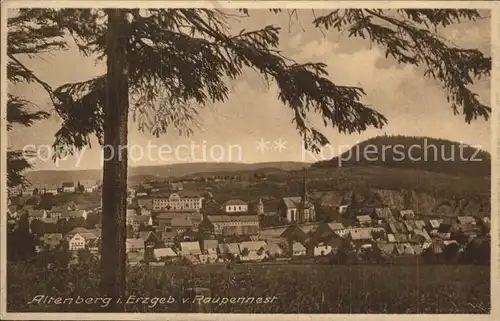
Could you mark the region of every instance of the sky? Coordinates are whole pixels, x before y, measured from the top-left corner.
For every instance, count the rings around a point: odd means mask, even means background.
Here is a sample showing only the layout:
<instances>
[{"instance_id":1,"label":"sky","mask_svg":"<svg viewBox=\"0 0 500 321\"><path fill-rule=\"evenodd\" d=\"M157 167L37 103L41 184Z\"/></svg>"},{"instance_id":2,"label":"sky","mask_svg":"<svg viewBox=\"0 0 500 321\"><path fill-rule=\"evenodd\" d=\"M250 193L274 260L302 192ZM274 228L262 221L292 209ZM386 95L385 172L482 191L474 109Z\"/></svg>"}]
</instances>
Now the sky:
<instances>
[{"instance_id":1,"label":"sky","mask_svg":"<svg viewBox=\"0 0 500 321\"><path fill-rule=\"evenodd\" d=\"M313 15L310 10L298 11L298 19L284 13L276 15L265 10L252 10L250 18L234 18L230 23L232 32L236 33L243 29L249 30L272 24L283 28L280 33L280 47L284 55L300 62L325 62L332 82L341 85L361 86L367 94L362 101L383 114L389 121L383 129L369 129L360 134L339 134L335 128L320 128L331 142L319 154L303 151L300 137L292 120L292 111L277 100L277 90L274 84L267 85L259 75L249 71L230 85L231 91L229 99L225 103L213 104L200 109L200 125L191 137L181 137L174 128L159 138L146 133L139 132L135 123L129 121L129 146L133 146L129 161L130 166L154 165L202 161L239 162L248 163L282 161L300 161L311 162L328 159L358 142L374 136L398 134L442 138L477 146L490 151L490 122L479 119L467 125L462 115L454 116L440 83L423 77L423 70L407 65L402 66L389 59L384 58L384 51L366 40L350 38L344 33L332 30L322 31L312 25ZM8 135L9 148L20 149L26 146L35 147L40 154L35 163L35 169L89 169L100 168L102 163L101 150L95 139L92 146L71 157L54 163L50 158L49 146L54 142L54 135L62 122L54 111L52 116L28 128L16 127ZM27 66L54 88L65 83L84 80L105 73L105 66L95 63L94 57L82 57L74 47L39 59L23 59ZM477 48L490 56L490 19L485 18L474 23L468 22L442 30L442 36L464 48ZM45 110L52 110L47 94L36 85L9 86L9 92L25 96ZM475 84L473 88L483 102L489 104L490 94L489 78Z\"/></svg>"}]
</instances>

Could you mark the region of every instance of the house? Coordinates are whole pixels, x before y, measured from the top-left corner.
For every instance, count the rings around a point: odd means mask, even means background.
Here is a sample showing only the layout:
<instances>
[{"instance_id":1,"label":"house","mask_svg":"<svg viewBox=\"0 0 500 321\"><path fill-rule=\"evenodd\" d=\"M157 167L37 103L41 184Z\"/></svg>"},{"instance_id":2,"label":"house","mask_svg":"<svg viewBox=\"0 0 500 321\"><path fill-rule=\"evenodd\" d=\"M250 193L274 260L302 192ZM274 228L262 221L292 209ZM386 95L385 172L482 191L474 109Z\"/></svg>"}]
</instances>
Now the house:
<instances>
[{"instance_id":1,"label":"house","mask_svg":"<svg viewBox=\"0 0 500 321\"><path fill-rule=\"evenodd\" d=\"M144 244L144 259L148 261L153 261L155 257L154 256L154 249L158 247L160 245L160 241L158 237L154 232L150 231L141 231L143 232L139 232L138 239L142 240Z\"/></svg>"},{"instance_id":2,"label":"house","mask_svg":"<svg viewBox=\"0 0 500 321\"><path fill-rule=\"evenodd\" d=\"M387 242L390 243L395 243L396 241L395 235L390 233L388 234L387 235Z\"/></svg>"},{"instance_id":3,"label":"house","mask_svg":"<svg viewBox=\"0 0 500 321\"><path fill-rule=\"evenodd\" d=\"M180 244L181 250L180 254L183 256L193 255L196 256L202 254L201 251L199 242L181 242Z\"/></svg>"},{"instance_id":4,"label":"house","mask_svg":"<svg viewBox=\"0 0 500 321\"><path fill-rule=\"evenodd\" d=\"M255 241L251 242L241 242L240 244L241 260L246 261L260 261L267 257L266 248L266 242L262 241Z\"/></svg>"},{"instance_id":5,"label":"house","mask_svg":"<svg viewBox=\"0 0 500 321\"><path fill-rule=\"evenodd\" d=\"M190 265L199 265L201 263L198 257L193 255L187 255L183 257L188 261Z\"/></svg>"},{"instance_id":6,"label":"house","mask_svg":"<svg viewBox=\"0 0 500 321\"><path fill-rule=\"evenodd\" d=\"M71 251L77 251L85 248L86 242L85 238L81 235L78 233L75 234L69 237L68 244L70 252Z\"/></svg>"},{"instance_id":7,"label":"house","mask_svg":"<svg viewBox=\"0 0 500 321\"><path fill-rule=\"evenodd\" d=\"M79 208L79 207L75 202L71 201L69 202L64 205L66 208L66 210L78 210Z\"/></svg>"},{"instance_id":8,"label":"house","mask_svg":"<svg viewBox=\"0 0 500 321\"><path fill-rule=\"evenodd\" d=\"M39 220L47 224L56 224L58 223L58 219L56 218L50 217L46 217L48 218L43 218Z\"/></svg>"},{"instance_id":9,"label":"house","mask_svg":"<svg viewBox=\"0 0 500 321\"><path fill-rule=\"evenodd\" d=\"M69 220L70 219L83 218L85 221L87 218L87 212L84 210L71 210L69 211L63 212L61 216L61 219Z\"/></svg>"},{"instance_id":10,"label":"house","mask_svg":"<svg viewBox=\"0 0 500 321\"><path fill-rule=\"evenodd\" d=\"M305 246L299 242L294 242L292 246L292 250L293 256L305 256L307 251L306 250Z\"/></svg>"},{"instance_id":11,"label":"house","mask_svg":"<svg viewBox=\"0 0 500 321\"><path fill-rule=\"evenodd\" d=\"M333 232L341 237L346 237L348 234L349 233L348 229L346 229L342 223L332 222L331 223L327 223L330 228Z\"/></svg>"},{"instance_id":12,"label":"house","mask_svg":"<svg viewBox=\"0 0 500 321\"><path fill-rule=\"evenodd\" d=\"M413 246L412 244L413 251L415 255L421 255L423 251L423 247L421 245L415 244Z\"/></svg>"},{"instance_id":13,"label":"house","mask_svg":"<svg viewBox=\"0 0 500 321\"><path fill-rule=\"evenodd\" d=\"M388 257L392 256L395 252L395 244L387 243L377 243L376 245L384 257Z\"/></svg>"},{"instance_id":14,"label":"house","mask_svg":"<svg viewBox=\"0 0 500 321\"><path fill-rule=\"evenodd\" d=\"M312 233L310 237L312 243L313 242L320 242L330 235L334 234L333 230L332 230L328 224L329 223L321 222L317 227Z\"/></svg>"},{"instance_id":15,"label":"house","mask_svg":"<svg viewBox=\"0 0 500 321\"><path fill-rule=\"evenodd\" d=\"M477 223L475 218L471 216L458 216L457 218L457 222L462 225L471 225L475 226Z\"/></svg>"},{"instance_id":16,"label":"house","mask_svg":"<svg viewBox=\"0 0 500 321\"><path fill-rule=\"evenodd\" d=\"M308 240L308 235L297 225L289 225L283 232L280 236L280 238L287 240L289 244L290 243L295 241L297 242L304 243Z\"/></svg>"},{"instance_id":17,"label":"house","mask_svg":"<svg viewBox=\"0 0 500 321\"><path fill-rule=\"evenodd\" d=\"M177 211L172 211L152 212L152 217L156 212L157 222L160 230L164 231L172 229L172 220L176 217L175 225L182 230L181 226L182 227L194 229L197 229L202 219L201 213L191 210L175 210Z\"/></svg>"},{"instance_id":18,"label":"house","mask_svg":"<svg viewBox=\"0 0 500 321\"><path fill-rule=\"evenodd\" d=\"M168 248L158 248L154 249L154 256L156 260L162 260L178 256L176 252L171 248L167 247Z\"/></svg>"},{"instance_id":19,"label":"house","mask_svg":"<svg viewBox=\"0 0 500 321\"><path fill-rule=\"evenodd\" d=\"M313 233L318 228L318 224L312 223L305 223L303 224L299 224L299 226L303 232L304 230L304 232L309 235Z\"/></svg>"},{"instance_id":20,"label":"house","mask_svg":"<svg viewBox=\"0 0 500 321\"><path fill-rule=\"evenodd\" d=\"M97 190L98 186L98 185L97 181L93 180L82 180L80 181L79 182L81 186L82 186L85 193L92 193Z\"/></svg>"},{"instance_id":21,"label":"house","mask_svg":"<svg viewBox=\"0 0 500 321\"><path fill-rule=\"evenodd\" d=\"M375 209L372 214L373 218L373 219L381 221L390 219L393 216L391 211L390 208L386 208L376 208Z\"/></svg>"},{"instance_id":22,"label":"house","mask_svg":"<svg viewBox=\"0 0 500 321\"><path fill-rule=\"evenodd\" d=\"M394 254L401 256L408 256L415 255L415 250L414 252L413 246L407 243L402 243L400 244L395 244L394 250Z\"/></svg>"},{"instance_id":23,"label":"house","mask_svg":"<svg viewBox=\"0 0 500 321\"><path fill-rule=\"evenodd\" d=\"M450 231L453 225L452 223L444 222L442 222L439 226L438 230L436 231L439 233L450 233Z\"/></svg>"},{"instance_id":24,"label":"house","mask_svg":"<svg viewBox=\"0 0 500 321\"><path fill-rule=\"evenodd\" d=\"M23 189L23 195L34 195L37 188L33 186L28 186Z\"/></svg>"},{"instance_id":25,"label":"house","mask_svg":"<svg viewBox=\"0 0 500 321\"><path fill-rule=\"evenodd\" d=\"M413 210L401 210L400 209L399 214L402 219L413 219L415 218L415 214Z\"/></svg>"},{"instance_id":26,"label":"house","mask_svg":"<svg viewBox=\"0 0 500 321\"><path fill-rule=\"evenodd\" d=\"M398 234L394 234L395 239L397 243L404 243L408 242L408 235L406 234L400 233L396 233Z\"/></svg>"},{"instance_id":27,"label":"house","mask_svg":"<svg viewBox=\"0 0 500 321\"><path fill-rule=\"evenodd\" d=\"M429 225L429 230L436 230L436 231L438 230L440 225L442 222L442 220L436 219L432 219L428 221Z\"/></svg>"},{"instance_id":28,"label":"house","mask_svg":"<svg viewBox=\"0 0 500 321\"><path fill-rule=\"evenodd\" d=\"M95 251L95 253L98 249L98 241L100 237L93 232L94 231L88 231L90 232L78 233L85 241L85 247L92 251Z\"/></svg>"},{"instance_id":29,"label":"house","mask_svg":"<svg viewBox=\"0 0 500 321\"><path fill-rule=\"evenodd\" d=\"M60 244L63 239L63 235L60 233L47 233L42 236L41 239L42 243L43 241L44 246L51 250L55 249Z\"/></svg>"},{"instance_id":30,"label":"house","mask_svg":"<svg viewBox=\"0 0 500 321\"><path fill-rule=\"evenodd\" d=\"M431 253L435 255L441 255L444 251L445 246L446 246L443 241L439 240L436 240L435 242L434 240L428 248L430 252Z\"/></svg>"},{"instance_id":31,"label":"house","mask_svg":"<svg viewBox=\"0 0 500 321\"><path fill-rule=\"evenodd\" d=\"M181 182L174 182L170 183L170 186L172 190L176 191L180 191L184 189L183 187L183 183Z\"/></svg>"},{"instance_id":32,"label":"house","mask_svg":"<svg viewBox=\"0 0 500 321\"><path fill-rule=\"evenodd\" d=\"M324 256L328 255L332 252L332 248L329 245L322 242L317 245L313 247L313 255L316 256Z\"/></svg>"},{"instance_id":33,"label":"house","mask_svg":"<svg viewBox=\"0 0 500 321\"><path fill-rule=\"evenodd\" d=\"M226 201L223 205L223 210L227 213L243 213L248 212L248 204L245 202L239 199L233 199Z\"/></svg>"},{"instance_id":34,"label":"house","mask_svg":"<svg viewBox=\"0 0 500 321\"><path fill-rule=\"evenodd\" d=\"M426 230L418 229L416 229L412 231L411 236L409 241L413 243L421 244L431 241L431 237L430 236Z\"/></svg>"},{"instance_id":35,"label":"house","mask_svg":"<svg viewBox=\"0 0 500 321\"><path fill-rule=\"evenodd\" d=\"M127 238L126 241L126 251L127 253L134 252L143 252L145 248L145 243L143 239L137 238Z\"/></svg>"},{"instance_id":36,"label":"house","mask_svg":"<svg viewBox=\"0 0 500 321\"><path fill-rule=\"evenodd\" d=\"M426 228L426 222L423 220L416 220L415 219L414 224L416 228L417 229L422 230Z\"/></svg>"},{"instance_id":37,"label":"house","mask_svg":"<svg viewBox=\"0 0 500 321\"><path fill-rule=\"evenodd\" d=\"M259 257L263 255L265 251L266 247L266 242L264 241L248 241L246 242L241 242L239 246L240 248L240 252L244 253L242 252L254 253Z\"/></svg>"},{"instance_id":38,"label":"house","mask_svg":"<svg viewBox=\"0 0 500 321\"><path fill-rule=\"evenodd\" d=\"M417 229L415 224L413 223L416 221L412 220L405 220L407 221L403 221L403 223L405 227L408 232L409 233L410 233L415 229Z\"/></svg>"},{"instance_id":39,"label":"house","mask_svg":"<svg viewBox=\"0 0 500 321\"><path fill-rule=\"evenodd\" d=\"M489 217L483 217L480 221L482 227L484 232L489 233L489 232L491 228L491 221Z\"/></svg>"},{"instance_id":40,"label":"house","mask_svg":"<svg viewBox=\"0 0 500 321\"><path fill-rule=\"evenodd\" d=\"M147 226L151 226L153 225L153 221L152 216L147 216L137 215L132 218L132 224L134 231L139 231L141 225L145 227Z\"/></svg>"},{"instance_id":41,"label":"house","mask_svg":"<svg viewBox=\"0 0 500 321\"><path fill-rule=\"evenodd\" d=\"M373 241L372 234L371 235L372 230L367 228L355 228L349 230L349 239L354 242L358 242Z\"/></svg>"},{"instance_id":42,"label":"house","mask_svg":"<svg viewBox=\"0 0 500 321\"><path fill-rule=\"evenodd\" d=\"M143 240L143 241L145 244L145 248L155 248L160 242L160 240L156 234L152 231L142 231L138 233L138 238Z\"/></svg>"},{"instance_id":43,"label":"house","mask_svg":"<svg viewBox=\"0 0 500 321\"><path fill-rule=\"evenodd\" d=\"M403 233L407 233L407 231L404 224L400 222L393 221L393 222L388 223L387 228L388 226L389 232L391 232L393 234Z\"/></svg>"},{"instance_id":44,"label":"house","mask_svg":"<svg viewBox=\"0 0 500 321\"><path fill-rule=\"evenodd\" d=\"M217 235L223 235L228 236L235 235L239 236L248 235L259 235L259 220L257 215L225 215L209 215L205 217L202 224L207 231L212 232Z\"/></svg>"},{"instance_id":45,"label":"house","mask_svg":"<svg viewBox=\"0 0 500 321\"><path fill-rule=\"evenodd\" d=\"M191 229L189 229L182 233L182 240L185 241L197 241L200 239L200 235L198 231L194 231Z\"/></svg>"},{"instance_id":46,"label":"house","mask_svg":"<svg viewBox=\"0 0 500 321\"><path fill-rule=\"evenodd\" d=\"M77 227L71 230L67 233L66 232L66 236L73 236L77 234L91 233L95 232L93 230L87 229L83 227Z\"/></svg>"},{"instance_id":47,"label":"house","mask_svg":"<svg viewBox=\"0 0 500 321\"><path fill-rule=\"evenodd\" d=\"M16 218L18 215L18 206L16 205L9 205L7 209L7 214L9 217Z\"/></svg>"},{"instance_id":48,"label":"house","mask_svg":"<svg viewBox=\"0 0 500 321\"><path fill-rule=\"evenodd\" d=\"M76 192L76 188L74 183L72 182L63 182L62 185L62 192L67 193L74 193Z\"/></svg>"},{"instance_id":49,"label":"house","mask_svg":"<svg viewBox=\"0 0 500 321\"><path fill-rule=\"evenodd\" d=\"M49 217L59 219L61 219L63 214L64 213L68 210L66 207L62 206L52 206L52 207L48 213Z\"/></svg>"},{"instance_id":50,"label":"house","mask_svg":"<svg viewBox=\"0 0 500 321\"><path fill-rule=\"evenodd\" d=\"M359 215L361 216L357 216L356 219L360 227L361 226L370 226L372 222L372 218L368 215Z\"/></svg>"},{"instance_id":51,"label":"house","mask_svg":"<svg viewBox=\"0 0 500 321\"><path fill-rule=\"evenodd\" d=\"M35 219L45 219L49 216L48 215L46 210L35 210L31 209L33 210L28 210L28 214L29 220L30 222Z\"/></svg>"},{"instance_id":52,"label":"house","mask_svg":"<svg viewBox=\"0 0 500 321\"><path fill-rule=\"evenodd\" d=\"M266 252L267 252L269 256L275 256L273 257L281 256L285 253L280 245L280 243L273 240L268 240L266 243Z\"/></svg>"},{"instance_id":53,"label":"house","mask_svg":"<svg viewBox=\"0 0 500 321\"><path fill-rule=\"evenodd\" d=\"M177 231L161 231L157 233L158 237L163 241L166 246L169 246L174 244L174 241L175 239L178 235Z\"/></svg>"},{"instance_id":54,"label":"house","mask_svg":"<svg viewBox=\"0 0 500 321\"><path fill-rule=\"evenodd\" d=\"M218 241L216 240L202 240L201 243L201 250L203 254L212 255L214 254L217 255Z\"/></svg>"},{"instance_id":55,"label":"house","mask_svg":"<svg viewBox=\"0 0 500 321\"><path fill-rule=\"evenodd\" d=\"M140 208L145 208L149 210L153 210L153 200L151 197L147 196L147 194L143 196L139 196L137 193L136 197L137 196L136 200L137 202L137 206Z\"/></svg>"},{"instance_id":56,"label":"house","mask_svg":"<svg viewBox=\"0 0 500 321\"><path fill-rule=\"evenodd\" d=\"M59 191L59 190L58 186L54 185L48 185L50 186L45 186L42 192L45 195L58 195Z\"/></svg>"},{"instance_id":57,"label":"house","mask_svg":"<svg viewBox=\"0 0 500 321\"><path fill-rule=\"evenodd\" d=\"M222 255L230 254L236 257L237 256L241 255L240 250L239 243L222 243L218 245L219 253Z\"/></svg>"},{"instance_id":58,"label":"house","mask_svg":"<svg viewBox=\"0 0 500 321\"><path fill-rule=\"evenodd\" d=\"M187 216L182 216L184 217L175 217L171 219L170 224L170 228L175 231L179 234L185 233L187 231L195 228L195 224L191 218Z\"/></svg>"},{"instance_id":59,"label":"house","mask_svg":"<svg viewBox=\"0 0 500 321\"><path fill-rule=\"evenodd\" d=\"M300 196L298 197L286 197L282 198L280 202L278 207L278 211L281 217L285 218L287 222L298 222L302 223L306 222L315 221L316 217L315 209L313 204L305 198Z\"/></svg>"},{"instance_id":60,"label":"house","mask_svg":"<svg viewBox=\"0 0 500 321\"><path fill-rule=\"evenodd\" d=\"M347 207L347 203L344 199L344 195L342 194L337 193L333 192L334 193L327 193L320 198L318 203L321 207L325 207L330 208L337 212L337 213L341 213L341 207Z\"/></svg>"},{"instance_id":61,"label":"house","mask_svg":"<svg viewBox=\"0 0 500 321\"><path fill-rule=\"evenodd\" d=\"M139 250L129 250L131 251L127 251L127 263L131 265L136 265L140 264L143 259L143 253Z\"/></svg>"},{"instance_id":62,"label":"house","mask_svg":"<svg viewBox=\"0 0 500 321\"><path fill-rule=\"evenodd\" d=\"M288 228L286 227L274 227L270 228L264 228L259 230L259 239L266 240L273 240L280 239L282 234Z\"/></svg>"},{"instance_id":63,"label":"house","mask_svg":"<svg viewBox=\"0 0 500 321\"><path fill-rule=\"evenodd\" d=\"M198 256L198 258L201 264L208 264L212 263L217 262L218 258L217 254L202 254Z\"/></svg>"},{"instance_id":64,"label":"house","mask_svg":"<svg viewBox=\"0 0 500 321\"><path fill-rule=\"evenodd\" d=\"M129 226L133 226L135 216L137 216L135 209L127 208L126 211L126 224Z\"/></svg>"},{"instance_id":65,"label":"house","mask_svg":"<svg viewBox=\"0 0 500 321\"><path fill-rule=\"evenodd\" d=\"M165 209L172 210L179 210L186 209L197 210L199 211L202 207L202 202L203 198L199 193L192 191L183 190L168 195L161 193L157 193L152 195L153 210L161 210Z\"/></svg>"},{"instance_id":66,"label":"house","mask_svg":"<svg viewBox=\"0 0 500 321\"><path fill-rule=\"evenodd\" d=\"M152 213L153 212L149 209L145 207L139 207L138 210L138 214L142 216L150 216Z\"/></svg>"}]
</instances>

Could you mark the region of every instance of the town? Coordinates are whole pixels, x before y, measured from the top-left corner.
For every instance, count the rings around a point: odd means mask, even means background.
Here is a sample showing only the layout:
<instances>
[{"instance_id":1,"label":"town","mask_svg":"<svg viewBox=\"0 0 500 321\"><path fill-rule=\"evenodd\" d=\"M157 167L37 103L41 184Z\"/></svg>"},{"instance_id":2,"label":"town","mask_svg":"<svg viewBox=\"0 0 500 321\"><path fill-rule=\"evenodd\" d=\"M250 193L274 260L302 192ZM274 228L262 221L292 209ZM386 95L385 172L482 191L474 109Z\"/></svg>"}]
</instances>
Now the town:
<instances>
[{"instance_id":1,"label":"town","mask_svg":"<svg viewBox=\"0 0 500 321\"><path fill-rule=\"evenodd\" d=\"M484 260L477 249L488 241L488 253L490 220L487 216L462 216L442 218L430 217L411 208L396 209L379 202L356 204L356 198L352 190L340 193L332 200L330 210L343 220L334 221L318 216L315 208L318 201L309 197L305 170L299 195L292 195L269 202L265 194L257 199L229 199L218 203L211 191L184 189L182 182L144 182L128 188L126 219L127 230L126 249L129 264L180 265L280 262L327 262L340 264L357 262L392 263L409 258L423 257L427 260L439 262L448 261L457 262L468 255L468 262ZM60 186L34 186L8 196L8 223L10 232L20 229L24 221L35 241L35 251L39 256L47 253L68 252L70 259L67 264L78 264L83 252L96 258L100 256L101 182L87 180L75 182L61 182Z\"/></svg>"}]
</instances>

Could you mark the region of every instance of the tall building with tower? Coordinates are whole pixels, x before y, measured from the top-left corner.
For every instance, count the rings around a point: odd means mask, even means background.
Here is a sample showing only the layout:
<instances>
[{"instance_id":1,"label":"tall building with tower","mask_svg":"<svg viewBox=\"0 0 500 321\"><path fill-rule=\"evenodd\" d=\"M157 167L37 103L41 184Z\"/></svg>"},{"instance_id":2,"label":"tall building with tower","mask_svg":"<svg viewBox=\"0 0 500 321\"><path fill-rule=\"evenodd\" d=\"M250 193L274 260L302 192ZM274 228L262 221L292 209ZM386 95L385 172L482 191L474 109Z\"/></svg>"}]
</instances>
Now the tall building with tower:
<instances>
[{"instance_id":1,"label":"tall building with tower","mask_svg":"<svg viewBox=\"0 0 500 321\"><path fill-rule=\"evenodd\" d=\"M301 196L285 197L280 200L279 209L279 214L288 222L295 222L302 223L311 222L316 220L316 215L314 205L310 201L308 197L307 186L307 182L306 171L304 168L301 187Z\"/></svg>"}]
</instances>

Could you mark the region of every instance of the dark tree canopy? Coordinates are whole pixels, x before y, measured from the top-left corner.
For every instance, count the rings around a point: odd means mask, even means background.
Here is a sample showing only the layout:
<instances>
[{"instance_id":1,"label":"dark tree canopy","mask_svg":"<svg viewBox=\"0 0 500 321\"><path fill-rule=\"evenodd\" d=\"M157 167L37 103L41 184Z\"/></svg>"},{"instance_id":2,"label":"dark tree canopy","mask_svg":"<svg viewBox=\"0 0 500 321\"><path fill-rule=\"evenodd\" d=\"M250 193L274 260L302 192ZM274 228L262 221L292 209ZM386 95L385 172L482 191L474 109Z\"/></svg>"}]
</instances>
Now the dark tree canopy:
<instances>
[{"instance_id":1,"label":"dark tree canopy","mask_svg":"<svg viewBox=\"0 0 500 321\"><path fill-rule=\"evenodd\" d=\"M182 134L190 134L199 108L210 102L219 102L227 99L229 92L227 81L236 78L248 67L261 74L267 80L275 82L279 88L279 99L292 110L294 122L309 148L316 150L329 141L320 131L309 124L309 113L319 113L327 126L333 126L343 133L361 132L371 126L381 128L387 121L384 116L362 103L363 89L336 84L331 81L322 63L300 63L291 61L278 50L280 28L270 25L258 30L246 30L236 33L229 30L228 22L232 15L218 10L198 9L128 9L127 14L128 61L130 82L131 111L140 129L159 136L169 128L176 128ZM425 66L425 75L440 81L447 93L453 112L463 114L467 123L479 117L488 119L491 109L480 102L475 94L468 87L476 79L490 74L492 60L478 50L458 48L438 35L437 28L482 18L478 10L425 9L378 10L374 9L338 9L314 19L313 25L324 30L334 29L348 32L349 37L360 37L379 45L386 50L386 57L391 57L400 63ZM106 9L21 9L18 17L9 19L9 26L15 27L29 20L40 26L28 35L15 31L9 34L10 47L9 56L20 53L30 54L64 48L68 45L63 35L70 34L82 53L104 59L106 42ZM68 146L80 148L90 144L90 137L95 134L102 144L105 75L64 85L54 90L52 95L57 111L64 122L56 137L55 147L59 155L70 151ZM13 60L8 71L17 70L14 78L33 79L23 66ZM281 9L269 9L279 15ZM240 9L245 14L250 15L251 11Z\"/></svg>"},{"instance_id":2,"label":"dark tree canopy","mask_svg":"<svg viewBox=\"0 0 500 321\"><path fill-rule=\"evenodd\" d=\"M63 31L59 30L56 25L48 25L42 17L44 12L37 10L30 10L30 11L8 19L8 25L9 31L8 35L7 52L8 59L7 68L7 78L10 84L15 85L21 83L37 83L51 93L50 86L37 77L33 71L29 69L19 60L19 56L33 58L56 49L62 49L64 42L60 39L63 35ZM14 125L19 125L27 127L31 126L35 121L43 119L50 115L45 111L40 111L39 107L35 105L25 97L22 97L8 93L7 102L7 128L10 132ZM7 153L7 186L10 188L27 186L29 183L23 175L24 171L33 167L27 160L28 155L20 150L9 150Z\"/></svg>"}]
</instances>

